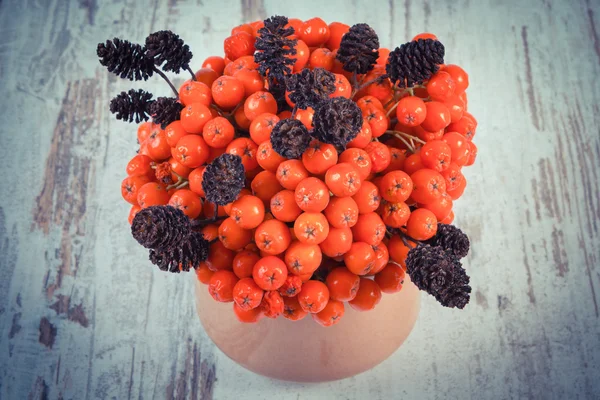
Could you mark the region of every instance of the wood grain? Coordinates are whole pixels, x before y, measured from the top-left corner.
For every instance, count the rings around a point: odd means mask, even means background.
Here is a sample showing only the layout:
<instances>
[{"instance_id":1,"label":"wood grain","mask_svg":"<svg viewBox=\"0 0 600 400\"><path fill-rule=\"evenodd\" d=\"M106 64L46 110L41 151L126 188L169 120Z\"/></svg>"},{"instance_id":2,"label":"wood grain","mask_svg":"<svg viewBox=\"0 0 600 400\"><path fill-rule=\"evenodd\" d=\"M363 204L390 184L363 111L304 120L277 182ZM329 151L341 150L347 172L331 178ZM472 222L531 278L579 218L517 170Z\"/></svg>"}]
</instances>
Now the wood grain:
<instances>
[{"instance_id":1,"label":"wood grain","mask_svg":"<svg viewBox=\"0 0 600 400\"><path fill-rule=\"evenodd\" d=\"M0 5L0 108L4 120L0 128L0 156L6 169L0 189L0 399L31 398L207 399L252 398L302 399L457 398L597 398L600 388L600 162L600 46L598 22L600 3L594 0L471 1L321 1L227 0L219 2L200 0L139 1L61 0L1 0ZM378 31L382 46L393 48L423 31L434 31L447 47L447 61L463 66L470 74L469 109L480 121L475 139L480 153L476 164L465 172L469 183L464 197L455 203L456 223L470 235L473 249L466 262L474 287L473 301L462 313L443 309L424 297L422 315L410 339L395 355L374 370L344 381L314 385L289 384L255 376L230 361L205 336L194 311L192 276L166 276L150 266L145 253L130 237L126 221L128 210L118 191L126 163L135 151L134 128L113 119L107 109L109 99L122 90L143 86L159 97L170 92L157 78L142 84L120 81L97 65L95 44L116 35L140 42L152 30L173 29L183 37L195 53L195 69L207 55L222 54L222 42L234 25L277 14L306 19L319 15L327 21L368 22Z\"/></svg>"}]
</instances>

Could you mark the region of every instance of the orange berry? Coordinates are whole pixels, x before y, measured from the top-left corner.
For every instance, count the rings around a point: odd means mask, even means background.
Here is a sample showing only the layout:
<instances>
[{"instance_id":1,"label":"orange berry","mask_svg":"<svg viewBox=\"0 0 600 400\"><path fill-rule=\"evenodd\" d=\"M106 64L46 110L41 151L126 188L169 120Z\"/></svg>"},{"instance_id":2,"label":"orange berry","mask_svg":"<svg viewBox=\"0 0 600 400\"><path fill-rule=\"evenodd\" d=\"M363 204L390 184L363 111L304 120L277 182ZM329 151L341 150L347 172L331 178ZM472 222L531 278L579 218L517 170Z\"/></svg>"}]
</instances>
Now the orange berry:
<instances>
[{"instance_id":1,"label":"orange berry","mask_svg":"<svg viewBox=\"0 0 600 400\"><path fill-rule=\"evenodd\" d=\"M254 229L264 221L265 209L263 202L258 197L250 195L246 195L233 202L230 214L233 220L243 229Z\"/></svg>"},{"instance_id":2,"label":"orange berry","mask_svg":"<svg viewBox=\"0 0 600 400\"><path fill-rule=\"evenodd\" d=\"M208 284L214 272L209 269L206 265L205 263L201 263L199 267L194 271L196 271L196 275L199 281L204 284Z\"/></svg>"},{"instance_id":3,"label":"orange berry","mask_svg":"<svg viewBox=\"0 0 600 400\"><path fill-rule=\"evenodd\" d=\"M170 195L166 188L166 186L160 183L150 182L142 185L137 191L137 204L142 208L146 208L155 205L166 205L170 199ZM140 179L144 177L130 177L126 179Z\"/></svg>"},{"instance_id":4,"label":"orange berry","mask_svg":"<svg viewBox=\"0 0 600 400\"><path fill-rule=\"evenodd\" d=\"M367 243L358 241L353 243L349 251L344 254L344 263L349 270L357 275L365 275L369 273L374 266L375 258L375 253L372 247Z\"/></svg>"},{"instance_id":5,"label":"orange berry","mask_svg":"<svg viewBox=\"0 0 600 400\"><path fill-rule=\"evenodd\" d=\"M235 285L239 280L232 271L225 270L221 270L214 273L210 279L208 287L209 292L213 298L217 301L222 302L233 302L233 289Z\"/></svg>"},{"instance_id":6,"label":"orange berry","mask_svg":"<svg viewBox=\"0 0 600 400\"><path fill-rule=\"evenodd\" d=\"M265 113L276 114L277 112L277 103L272 94L268 92L264 91L261 91L250 94L245 101L244 106L244 112L247 118L251 121L260 115Z\"/></svg>"},{"instance_id":7,"label":"orange berry","mask_svg":"<svg viewBox=\"0 0 600 400\"><path fill-rule=\"evenodd\" d=\"M280 120L275 113L268 113L268 112L259 115L252 120L249 130L250 136L253 141L259 145L266 141L269 141L271 133L274 127Z\"/></svg>"},{"instance_id":8,"label":"orange berry","mask_svg":"<svg viewBox=\"0 0 600 400\"><path fill-rule=\"evenodd\" d=\"M374 280L379 286L382 292L387 293L394 293L399 292L402 288L406 274L405 269L398 265L393 263L389 263L386 267L376 274Z\"/></svg>"},{"instance_id":9,"label":"orange berry","mask_svg":"<svg viewBox=\"0 0 600 400\"><path fill-rule=\"evenodd\" d=\"M224 148L233 140L235 133L235 129L231 123L224 117L216 117L205 124L203 129L202 136L208 145L214 148Z\"/></svg>"},{"instance_id":10,"label":"orange berry","mask_svg":"<svg viewBox=\"0 0 600 400\"><path fill-rule=\"evenodd\" d=\"M359 288L356 296L353 300L349 301L349 305L354 309L358 311L365 311L372 310L380 302L381 298L381 290L376 282L370 279L361 277L360 282Z\"/></svg>"},{"instance_id":11,"label":"orange berry","mask_svg":"<svg viewBox=\"0 0 600 400\"><path fill-rule=\"evenodd\" d=\"M308 177L299 182L295 190L295 197L297 205L305 212L321 212L327 207L330 198L328 189L324 182L317 178L313 177Z\"/></svg>"},{"instance_id":12,"label":"orange berry","mask_svg":"<svg viewBox=\"0 0 600 400\"><path fill-rule=\"evenodd\" d=\"M221 76L213 82L211 89L213 100L218 106L226 110L231 110L242 101L245 95L245 90L242 82L234 77L226 76Z\"/></svg>"},{"instance_id":13,"label":"orange berry","mask_svg":"<svg viewBox=\"0 0 600 400\"><path fill-rule=\"evenodd\" d=\"M270 204L270 210L274 217L279 220L285 222L293 222L302 212L302 211L296 202L295 193L290 190L282 190L274 195L271 199Z\"/></svg>"},{"instance_id":14,"label":"orange berry","mask_svg":"<svg viewBox=\"0 0 600 400\"><path fill-rule=\"evenodd\" d=\"M426 204L433 202L442 196L446 189L446 183L444 177L439 172L429 169L424 168L413 173L410 177L413 182L413 191L411 195L412 199L419 203Z\"/></svg>"},{"instance_id":15,"label":"orange berry","mask_svg":"<svg viewBox=\"0 0 600 400\"><path fill-rule=\"evenodd\" d=\"M303 40L298 39L295 47L296 51L296 55L287 56L290 58L295 60L293 67L293 72L298 72L305 68L308 62L310 53L309 47L307 45Z\"/></svg>"},{"instance_id":16,"label":"orange berry","mask_svg":"<svg viewBox=\"0 0 600 400\"><path fill-rule=\"evenodd\" d=\"M225 64L223 58L219 56L211 56L207 58L206 58L202 64L202 68L209 68L216 72L217 74L221 75L225 66Z\"/></svg>"},{"instance_id":17,"label":"orange berry","mask_svg":"<svg viewBox=\"0 0 600 400\"><path fill-rule=\"evenodd\" d=\"M372 138L372 132L369 124L365 121L363 121L363 124L357 136L351 141L347 144L347 148L356 148L363 149L371 142Z\"/></svg>"},{"instance_id":18,"label":"orange berry","mask_svg":"<svg viewBox=\"0 0 600 400\"><path fill-rule=\"evenodd\" d=\"M324 46L330 49L334 50L339 48L343 36L349 31L350 27L349 25L344 24L340 22L333 22L329 24L330 36Z\"/></svg>"},{"instance_id":19,"label":"orange berry","mask_svg":"<svg viewBox=\"0 0 600 400\"><path fill-rule=\"evenodd\" d=\"M235 251L240 250L252 241L252 234L251 230L244 229L238 225L232 217L223 220L219 227L219 239L223 244L227 248Z\"/></svg>"},{"instance_id":20,"label":"orange berry","mask_svg":"<svg viewBox=\"0 0 600 400\"><path fill-rule=\"evenodd\" d=\"M255 37L251 34L247 32L243 31L239 31L224 40L224 50L226 57L231 60L235 60L243 56L251 55L254 53L255 49L254 45L255 41Z\"/></svg>"},{"instance_id":21,"label":"orange berry","mask_svg":"<svg viewBox=\"0 0 600 400\"><path fill-rule=\"evenodd\" d=\"M253 272L253 268L256 263L260 258L258 254L253 251L247 250L242 250L236 254L233 260L233 271L239 279L245 278L252 277Z\"/></svg>"},{"instance_id":22,"label":"orange berry","mask_svg":"<svg viewBox=\"0 0 600 400\"><path fill-rule=\"evenodd\" d=\"M305 317L308 313L302 309L298 301L297 296L293 297L283 297L284 303L284 307L283 316L287 319L294 321L298 321Z\"/></svg>"},{"instance_id":23,"label":"orange berry","mask_svg":"<svg viewBox=\"0 0 600 400\"><path fill-rule=\"evenodd\" d=\"M381 218L376 212L370 212L372 213L360 214L357 222L352 228L353 235L355 240L365 242L371 245L376 245L380 243L385 236L386 231L386 227Z\"/></svg>"},{"instance_id":24,"label":"orange berry","mask_svg":"<svg viewBox=\"0 0 600 400\"><path fill-rule=\"evenodd\" d=\"M210 88L216 79L222 74L222 70L220 71L216 71L211 68L202 68L196 72L195 75L198 82L202 82Z\"/></svg>"},{"instance_id":25,"label":"orange berry","mask_svg":"<svg viewBox=\"0 0 600 400\"><path fill-rule=\"evenodd\" d=\"M323 254L329 257L333 258L342 256L351 249L353 237L351 228L338 228L330 227L328 235L324 241L319 245Z\"/></svg>"},{"instance_id":26,"label":"orange berry","mask_svg":"<svg viewBox=\"0 0 600 400\"><path fill-rule=\"evenodd\" d=\"M372 247L375 253L375 260L374 265L369 274L376 274L382 270L389 262L389 252L386 245L383 241L378 244Z\"/></svg>"},{"instance_id":27,"label":"orange berry","mask_svg":"<svg viewBox=\"0 0 600 400\"><path fill-rule=\"evenodd\" d=\"M280 164L287 159L275 152L269 139L261 143L258 148L256 158L259 165L264 169L272 172L276 172Z\"/></svg>"},{"instance_id":28,"label":"orange berry","mask_svg":"<svg viewBox=\"0 0 600 400\"><path fill-rule=\"evenodd\" d=\"M205 104L201 103L191 103L184 108L181 112L180 119L181 117L181 124L184 130L189 133L198 134L202 133L205 124L212 119L212 115L209 109Z\"/></svg>"},{"instance_id":29,"label":"orange berry","mask_svg":"<svg viewBox=\"0 0 600 400\"><path fill-rule=\"evenodd\" d=\"M360 214L364 214L372 212L378 209L381 201L381 199L377 185L370 181L364 181L361 186L359 190L352 198L356 203Z\"/></svg>"},{"instance_id":30,"label":"orange berry","mask_svg":"<svg viewBox=\"0 0 600 400\"><path fill-rule=\"evenodd\" d=\"M335 228L350 228L354 226L358 220L359 210L358 206L352 197L332 197L327 208L323 211L330 225Z\"/></svg>"},{"instance_id":31,"label":"orange berry","mask_svg":"<svg viewBox=\"0 0 600 400\"><path fill-rule=\"evenodd\" d=\"M323 44L329 40L330 34L329 28L327 24L320 18L315 17L311 19L304 21L298 33L299 37L305 42L307 46L312 47L317 47Z\"/></svg>"},{"instance_id":32,"label":"orange berry","mask_svg":"<svg viewBox=\"0 0 600 400\"><path fill-rule=\"evenodd\" d=\"M180 120L178 120L169 124L165 129L165 134L167 142L170 147L174 147L179 139L184 136L188 134L183 127Z\"/></svg>"},{"instance_id":33,"label":"orange berry","mask_svg":"<svg viewBox=\"0 0 600 400\"><path fill-rule=\"evenodd\" d=\"M323 310L329 301L329 290L325 284L319 281L311 280L304 283L300 292L297 297L300 305L303 310L310 313L317 313Z\"/></svg>"},{"instance_id":34,"label":"orange berry","mask_svg":"<svg viewBox=\"0 0 600 400\"><path fill-rule=\"evenodd\" d=\"M432 211L422 208L420 208L413 211L410 216L406 225L407 227L407 232L409 236L417 240L422 241L427 240L433 237L437 231L437 219Z\"/></svg>"},{"instance_id":35,"label":"orange berry","mask_svg":"<svg viewBox=\"0 0 600 400\"><path fill-rule=\"evenodd\" d=\"M399 264L406 269L406 265L405 263L407 255L411 248L415 247L415 244L413 242L407 241L408 247L404 242L400 236L395 235L390 238L388 245L388 249L391 260Z\"/></svg>"},{"instance_id":36,"label":"orange berry","mask_svg":"<svg viewBox=\"0 0 600 400\"><path fill-rule=\"evenodd\" d=\"M253 270L253 276L254 280L259 287L264 290L276 290L283 285L288 275L288 271L284 262L280 258L273 256L268 256L262 258L255 263Z\"/></svg>"},{"instance_id":37,"label":"orange berry","mask_svg":"<svg viewBox=\"0 0 600 400\"><path fill-rule=\"evenodd\" d=\"M352 196L357 193L361 186L362 181L359 173L355 167L351 164L342 162L335 165L328 169L325 176L325 181L329 189L335 196L342 197Z\"/></svg>"},{"instance_id":38,"label":"orange berry","mask_svg":"<svg viewBox=\"0 0 600 400\"><path fill-rule=\"evenodd\" d=\"M322 253L320 247L315 244L309 244L298 241L294 241L290 245L285 254L285 262L290 273L300 276L307 274L312 274L321 265L322 259Z\"/></svg>"},{"instance_id":39,"label":"orange berry","mask_svg":"<svg viewBox=\"0 0 600 400\"><path fill-rule=\"evenodd\" d=\"M327 71L331 71L333 69L335 54L326 48L316 48L311 54L309 60L309 65L311 69L317 68L321 68Z\"/></svg>"},{"instance_id":40,"label":"orange berry","mask_svg":"<svg viewBox=\"0 0 600 400\"><path fill-rule=\"evenodd\" d=\"M314 109L311 107L307 107L307 109L298 109L294 118L302 122L307 129L310 130L313 128L313 123Z\"/></svg>"},{"instance_id":41,"label":"orange berry","mask_svg":"<svg viewBox=\"0 0 600 400\"><path fill-rule=\"evenodd\" d=\"M294 224L294 231L299 241L310 244L319 244L325 240L329 232L329 225L325 216L320 213L309 213L305 212L297 218Z\"/></svg>"},{"instance_id":42,"label":"orange berry","mask_svg":"<svg viewBox=\"0 0 600 400\"><path fill-rule=\"evenodd\" d=\"M360 277L344 267L339 267L334 269L327 275L326 282L327 286L330 292L330 297L335 300L342 301L350 301L355 297L359 287Z\"/></svg>"},{"instance_id":43,"label":"orange berry","mask_svg":"<svg viewBox=\"0 0 600 400\"><path fill-rule=\"evenodd\" d=\"M338 156L337 151L333 145L320 142L316 139L312 139L308 148L302 155L302 163L309 172L316 175L324 174L328 169L336 164L338 160Z\"/></svg>"},{"instance_id":44,"label":"orange berry","mask_svg":"<svg viewBox=\"0 0 600 400\"><path fill-rule=\"evenodd\" d=\"M263 298L264 291L257 285L253 278L247 277L248 278L243 278L238 281L233 288L233 300L239 307L245 310L253 309L259 306Z\"/></svg>"},{"instance_id":45,"label":"orange berry","mask_svg":"<svg viewBox=\"0 0 600 400\"><path fill-rule=\"evenodd\" d=\"M243 84L245 93L248 96L256 92L264 90L264 79L257 70L245 68L245 67L234 72L232 76L237 79Z\"/></svg>"},{"instance_id":46,"label":"orange berry","mask_svg":"<svg viewBox=\"0 0 600 400\"><path fill-rule=\"evenodd\" d=\"M232 264L235 253L231 250L225 247L223 243L218 239L217 241L211 244L209 248L209 254L207 259L205 263L211 271L227 270L232 270Z\"/></svg>"},{"instance_id":47,"label":"orange berry","mask_svg":"<svg viewBox=\"0 0 600 400\"><path fill-rule=\"evenodd\" d=\"M390 203L386 202L381 209L380 214L385 225L394 228L400 228L406 224L410 215L410 209L408 205L404 202Z\"/></svg>"},{"instance_id":48,"label":"orange berry","mask_svg":"<svg viewBox=\"0 0 600 400\"><path fill-rule=\"evenodd\" d=\"M301 161L293 159L284 161L278 166L276 173L276 177L279 182L285 189L294 190L301 181L309 176L308 172L304 166Z\"/></svg>"},{"instance_id":49,"label":"orange berry","mask_svg":"<svg viewBox=\"0 0 600 400\"><path fill-rule=\"evenodd\" d=\"M278 182L274 173L270 171L265 171L258 173L251 183L251 187L253 192L257 197L261 199L265 206L268 206L273 196L284 188Z\"/></svg>"},{"instance_id":50,"label":"orange berry","mask_svg":"<svg viewBox=\"0 0 600 400\"><path fill-rule=\"evenodd\" d=\"M256 229L254 236L256 245L259 249L267 254L276 255L283 253L287 249L291 242L291 236L288 227L282 222L275 219L263 221Z\"/></svg>"},{"instance_id":51,"label":"orange berry","mask_svg":"<svg viewBox=\"0 0 600 400\"><path fill-rule=\"evenodd\" d=\"M183 165L189 168L197 168L206 162L209 156L210 148L201 136L197 135L186 135L179 140L174 148L174 158Z\"/></svg>"},{"instance_id":52,"label":"orange berry","mask_svg":"<svg viewBox=\"0 0 600 400\"><path fill-rule=\"evenodd\" d=\"M311 314L314 321L325 327L328 327L336 324L340 322L345 310L344 303L336 300L330 299L325 307L319 313L315 313Z\"/></svg>"},{"instance_id":53,"label":"orange berry","mask_svg":"<svg viewBox=\"0 0 600 400\"><path fill-rule=\"evenodd\" d=\"M205 84L201 82L188 80L180 87L179 92L179 99L181 103L185 106L189 105L193 103L201 103L208 107L212 103L212 98L211 89Z\"/></svg>"},{"instance_id":54,"label":"orange berry","mask_svg":"<svg viewBox=\"0 0 600 400\"><path fill-rule=\"evenodd\" d=\"M339 159L339 163L347 163L353 166L357 171L362 181L366 180L369 176L371 172L372 164L371 159L368 153L362 149L356 148L349 148L340 154Z\"/></svg>"},{"instance_id":55,"label":"orange berry","mask_svg":"<svg viewBox=\"0 0 600 400\"><path fill-rule=\"evenodd\" d=\"M197 218L200 214L202 209L202 205L200 199L198 195L192 191L188 189L180 189L175 191L171 197L168 204L174 207L179 209L187 216L191 219Z\"/></svg>"},{"instance_id":56,"label":"orange berry","mask_svg":"<svg viewBox=\"0 0 600 400\"><path fill-rule=\"evenodd\" d=\"M259 307L254 309L246 310L242 309L238 304L234 302L233 305L233 309L234 313L240 322L247 323L255 323L259 321L264 315Z\"/></svg>"},{"instance_id":57,"label":"orange berry","mask_svg":"<svg viewBox=\"0 0 600 400\"><path fill-rule=\"evenodd\" d=\"M258 163L256 159L256 155L258 147L251 139L243 137L235 139L226 147L226 153L240 156L242 159L242 163L246 172L246 173L258 167Z\"/></svg>"},{"instance_id":58,"label":"orange berry","mask_svg":"<svg viewBox=\"0 0 600 400\"><path fill-rule=\"evenodd\" d=\"M335 90L329 97L333 98L334 97L339 97L350 98L352 93L352 87L349 81L344 75L340 74L335 74Z\"/></svg>"}]
</instances>

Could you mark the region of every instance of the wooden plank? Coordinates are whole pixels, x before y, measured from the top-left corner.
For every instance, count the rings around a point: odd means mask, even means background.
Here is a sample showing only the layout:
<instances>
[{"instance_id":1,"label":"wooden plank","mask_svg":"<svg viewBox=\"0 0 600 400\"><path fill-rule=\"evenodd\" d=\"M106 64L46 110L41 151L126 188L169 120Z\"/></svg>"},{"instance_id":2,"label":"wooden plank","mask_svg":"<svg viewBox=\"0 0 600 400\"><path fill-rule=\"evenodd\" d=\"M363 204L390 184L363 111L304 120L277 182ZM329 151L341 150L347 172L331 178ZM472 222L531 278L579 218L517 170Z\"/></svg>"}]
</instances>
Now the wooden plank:
<instances>
[{"instance_id":1,"label":"wooden plank","mask_svg":"<svg viewBox=\"0 0 600 400\"><path fill-rule=\"evenodd\" d=\"M600 297L600 172L600 87L594 83L600 72L600 48L597 25L600 3L590 0L572 3L557 1L401 1L375 2L309 1L284 4L271 0L211 1L193 0L101 2L94 0L79 1L0 1L0 105L5 121L0 128L0 158L11 167L0 189L0 398L284 398L437 398L593 398L600 390L600 331L598 304ZM117 35L141 42L150 31L173 28L194 50L196 68L205 56L222 53L222 41L233 25L276 14L305 19L318 15L327 21L366 22L377 28L383 46L396 46L422 31L434 31L446 45L448 62L460 64L471 74L470 110L480 121L476 141L480 154L476 165L467 169L468 187L464 198L456 202L457 224L470 235L473 249L466 262L474 287L473 303L461 313L442 309L430 299L424 299L421 320L404 347L378 368L345 381L314 385L289 384L261 378L240 368L215 348L203 332L194 311L192 277L168 276L150 267L144 251L131 239L125 222L128 210L118 191L125 165L135 150L134 128L113 119L106 110L109 99L124 88L143 86L157 95L168 95L168 89L158 78L142 84L121 81L103 71L93 54L97 41Z\"/></svg>"}]
</instances>

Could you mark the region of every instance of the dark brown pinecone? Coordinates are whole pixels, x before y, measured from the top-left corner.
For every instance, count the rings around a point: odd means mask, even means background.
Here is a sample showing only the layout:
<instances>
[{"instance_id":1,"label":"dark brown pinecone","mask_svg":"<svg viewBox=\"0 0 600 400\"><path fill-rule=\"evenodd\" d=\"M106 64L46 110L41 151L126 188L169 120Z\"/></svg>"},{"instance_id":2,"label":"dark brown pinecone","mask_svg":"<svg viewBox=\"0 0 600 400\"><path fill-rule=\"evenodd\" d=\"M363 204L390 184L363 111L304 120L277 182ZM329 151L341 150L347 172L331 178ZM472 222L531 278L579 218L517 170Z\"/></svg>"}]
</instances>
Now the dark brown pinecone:
<instances>
[{"instance_id":1,"label":"dark brown pinecone","mask_svg":"<svg viewBox=\"0 0 600 400\"><path fill-rule=\"evenodd\" d=\"M453 225L439 223L436 235L428 243L433 246L440 246L446 251L452 253L459 258L465 257L468 253L470 246L469 238L458 228Z\"/></svg>"},{"instance_id":2,"label":"dark brown pinecone","mask_svg":"<svg viewBox=\"0 0 600 400\"><path fill-rule=\"evenodd\" d=\"M163 251L174 248L180 243L187 239L191 231L191 226L189 218L180 210L173 206L153 206L140 210L133 219L131 227L132 235L142 246L159 251Z\"/></svg>"},{"instance_id":3,"label":"dark brown pinecone","mask_svg":"<svg viewBox=\"0 0 600 400\"><path fill-rule=\"evenodd\" d=\"M341 97L337 97L324 101L316 110L313 119L313 135L322 142L334 145L339 152L344 151L348 142L352 141L358 134L362 128L363 120L361 111L354 101Z\"/></svg>"},{"instance_id":4,"label":"dark brown pinecone","mask_svg":"<svg viewBox=\"0 0 600 400\"><path fill-rule=\"evenodd\" d=\"M202 234L198 232L191 232L187 238L176 246L167 250L160 251L151 249L149 254L149 258L151 262L159 267L162 271L166 271L174 273L178 273L182 271L189 271L190 268L197 269L202 261L206 260L208 256L209 246L209 242L205 240Z\"/></svg>"},{"instance_id":5,"label":"dark brown pinecone","mask_svg":"<svg viewBox=\"0 0 600 400\"><path fill-rule=\"evenodd\" d=\"M127 92L122 92L111 100L110 105L110 109L111 113L116 114L117 119L127 122L131 122L135 120L136 124L142 121L147 121L149 118L149 113L148 109L153 102L152 98L152 94L141 89L137 90L131 89Z\"/></svg>"},{"instance_id":6,"label":"dark brown pinecone","mask_svg":"<svg viewBox=\"0 0 600 400\"><path fill-rule=\"evenodd\" d=\"M236 199L245 183L245 172L241 157L227 153L221 155L208 164L203 175L202 186L206 196L206 200L217 205L225 205L230 203Z\"/></svg>"},{"instance_id":7,"label":"dark brown pinecone","mask_svg":"<svg viewBox=\"0 0 600 400\"><path fill-rule=\"evenodd\" d=\"M374 68L374 66L379 56L379 41L376 32L367 24L361 23L352 26L348 32L343 36L336 57L343 64L343 68L347 71L358 74L365 74Z\"/></svg>"},{"instance_id":8,"label":"dark brown pinecone","mask_svg":"<svg viewBox=\"0 0 600 400\"><path fill-rule=\"evenodd\" d=\"M162 129L165 129L168 124L180 119L180 114L184 107L176 98L170 97L158 97L149 107L149 112L153 119L153 122L160 125Z\"/></svg>"},{"instance_id":9,"label":"dark brown pinecone","mask_svg":"<svg viewBox=\"0 0 600 400\"><path fill-rule=\"evenodd\" d=\"M412 281L419 289L427 292L433 296L444 306L462 308L468 303L471 289L468 285L469 279L459 260L453 253L444 251L440 246L433 247L426 244L420 244L409 251L406 261L407 271Z\"/></svg>"},{"instance_id":10,"label":"dark brown pinecone","mask_svg":"<svg viewBox=\"0 0 600 400\"><path fill-rule=\"evenodd\" d=\"M310 107L316 109L318 105L329 98L329 95L335 91L335 83L336 79L334 74L322 68L316 68L313 70L306 68L299 73L291 75L287 78L286 87L289 92L289 97L296 107L303 109Z\"/></svg>"},{"instance_id":11,"label":"dark brown pinecone","mask_svg":"<svg viewBox=\"0 0 600 400\"><path fill-rule=\"evenodd\" d=\"M301 121L290 118L286 118L278 122L273 129L270 136L270 140L273 148L280 156L290 159L300 158L304 152L308 147L310 143L311 137L309 132Z\"/></svg>"},{"instance_id":12,"label":"dark brown pinecone","mask_svg":"<svg viewBox=\"0 0 600 400\"><path fill-rule=\"evenodd\" d=\"M153 60L146 55L146 49L138 44L134 44L128 41L115 38L112 40L108 40L104 43L99 43L97 47L97 55L101 64L107 68L109 72L114 73L122 78L132 80L146 80L153 75L154 69Z\"/></svg>"},{"instance_id":13,"label":"dark brown pinecone","mask_svg":"<svg viewBox=\"0 0 600 400\"><path fill-rule=\"evenodd\" d=\"M192 53L189 48L179 36L169 30L163 30L150 34L145 41L147 56L151 58L156 66L162 66L163 71L171 71L177 73L182 69L189 69L189 63L192 58Z\"/></svg>"},{"instance_id":14,"label":"dark brown pinecone","mask_svg":"<svg viewBox=\"0 0 600 400\"><path fill-rule=\"evenodd\" d=\"M443 44L437 40L427 39L421 39L406 43L398 47L389 54L388 61L386 65L386 72L392 82L400 87L411 87L417 84L420 84L427 80L439 69L439 64L444 64L444 56L445 50Z\"/></svg>"}]
</instances>

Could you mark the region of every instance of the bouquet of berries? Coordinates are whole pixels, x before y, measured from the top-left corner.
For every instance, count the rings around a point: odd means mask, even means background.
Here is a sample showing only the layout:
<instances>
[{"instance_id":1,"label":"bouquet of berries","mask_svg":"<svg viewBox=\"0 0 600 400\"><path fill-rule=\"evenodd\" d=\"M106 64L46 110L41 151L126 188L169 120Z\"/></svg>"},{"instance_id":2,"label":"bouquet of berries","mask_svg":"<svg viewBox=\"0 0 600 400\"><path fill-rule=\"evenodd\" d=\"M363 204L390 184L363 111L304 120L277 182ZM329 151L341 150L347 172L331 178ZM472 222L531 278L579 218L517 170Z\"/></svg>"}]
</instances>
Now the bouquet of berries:
<instances>
[{"instance_id":1,"label":"bouquet of berries","mask_svg":"<svg viewBox=\"0 0 600 400\"><path fill-rule=\"evenodd\" d=\"M123 92L110 101L110 109L117 119L137 123L138 152L127 165L127 176L122 183L122 195L132 206L129 218L133 237L149 251L149 260L165 272L194 271L216 301L230 302L239 321L254 322L263 317L299 320L308 315L324 327L338 323L344 315L345 303L359 311L373 310L383 294L401 291L406 273L418 288L427 292L443 305L462 309L470 300L469 278L460 261L469 251L469 239L453 224L452 203L461 196L467 183L460 169L474 163L477 149L472 140L478 123L467 111L468 76L461 67L444 63L445 46L431 33L421 34L391 51L380 47L377 34L368 24L325 23L320 17L304 21L277 16L236 27L224 42L224 57L209 56L196 73L190 67L192 52L180 37L169 30L150 34L143 45L116 38L97 45L99 62L111 72L130 80L145 80L155 74L163 78L173 90L173 97L155 97L142 89ZM188 71L191 77L177 90L164 73Z\"/></svg>"}]
</instances>

